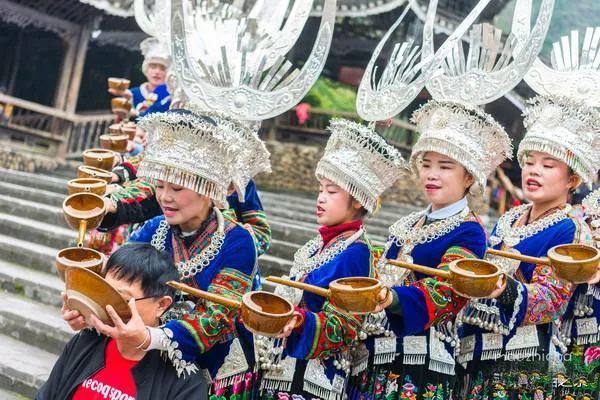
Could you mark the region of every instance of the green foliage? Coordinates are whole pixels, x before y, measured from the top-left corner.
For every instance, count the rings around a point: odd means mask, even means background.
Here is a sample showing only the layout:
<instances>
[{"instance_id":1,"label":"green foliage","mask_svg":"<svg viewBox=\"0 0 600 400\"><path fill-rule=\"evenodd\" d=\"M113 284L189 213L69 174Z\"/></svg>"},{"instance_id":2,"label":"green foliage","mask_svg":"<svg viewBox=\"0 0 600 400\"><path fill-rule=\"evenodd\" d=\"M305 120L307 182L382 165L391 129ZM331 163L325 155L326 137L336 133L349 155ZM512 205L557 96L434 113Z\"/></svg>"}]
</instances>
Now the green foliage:
<instances>
[{"instance_id":1,"label":"green foliage","mask_svg":"<svg viewBox=\"0 0 600 400\"><path fill-rule=\"evenodd\" d=\"M333 109L337 111L355 112L356 96L356 89L352 86L333 81L327 78L320 77L302 101L309 103L312 107L326 109Z\"/></svg>"}]
</instances>

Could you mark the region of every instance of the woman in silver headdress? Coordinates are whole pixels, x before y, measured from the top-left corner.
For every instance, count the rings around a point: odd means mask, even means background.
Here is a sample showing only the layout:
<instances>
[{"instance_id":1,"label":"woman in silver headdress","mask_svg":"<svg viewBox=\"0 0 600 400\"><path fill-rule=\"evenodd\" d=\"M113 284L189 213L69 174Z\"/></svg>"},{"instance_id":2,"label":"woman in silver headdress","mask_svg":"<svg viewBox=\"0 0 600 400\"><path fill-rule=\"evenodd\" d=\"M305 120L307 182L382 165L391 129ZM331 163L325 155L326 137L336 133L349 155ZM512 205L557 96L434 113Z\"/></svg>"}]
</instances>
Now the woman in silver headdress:
<instances>
[{"instance_id":1,"label":"woman in silver headdress","mask_svg":"<svg viewBox=\"0 0 600 400\"><path fill-rule=\"evenodd\" d=\"M320 226L318 236L307 243L296 252L293 265L289 275L291 279L325 288L333 281L339 278L355 276L374 276L374 253L363 224L364 218L378 210L380 195L398 179L404 163L397 149L389 145L372 129L358 123L341 119L333 119L330 123L331 136L324 153L316 168L316 176L319 182L319 193L316 204L317 222ZM278 287L277 291L293 303L302 316L298 326L288 325L286 331L285 358L277 365L271 366L267 355L261 365L268 367L262 378L261 387L265 398L279 398L292 394L297 396L342 399L348 374L350 370L349 348L357 338L362 318L340 309L324 298L308 292Z\"/></svg>"},{"instance_id":2,"label":"woman in silver headdress","mask_svg":"<svg viewBox=\"0 0 600 400\"><path fill-rule=\"evenodd\" d=\"M463 324L459 361L468 363L465 379L465 394L471 398L509 398L518 394L530 396L556 396L552 367L561 364L556 347L566 349L562 342L569 334L559 333L556 325L565 312L573 291L573 285L559 280L551 267L518 261L507 271L510 275L505 284L494 293L495 301L472 301L460 316ZM499 219L489 241L493 248L520 252L525 255L537 257L545 256L550 248L560 244L589 242L591 238L589 229L568 204L568 196L582 181L590 184L598 169L597 131L600 121L596 112L580 102L560 97L541 96L532 100L525 114L526 135L519 145L517 156L522 169L522 190L529 203L509 210Z\"/></svg>"},{"instance_id":3,"label":"woman in silver headdress","mask_svg":"<svg viewBox=\"0 0 600 400\"><path fill-rule=\"evenodd\" d=\"M365 341L371 355L369 367L358 375L351 391L353 397L362 399L383 394L387 399L406 398L450 398L454 368L453 348L456 344L456 335L453 323L458 312L466 304L466 299L456 294L446 282L393 266L386 260L399 260L445 270L451 261L462 258L482 258L486 249L486 234L479 217L468 207L466 194L484 189L487 176L510 154L511 146L506 132L488 115L477 108L454 102L430 101L413 115L413 119L421 135L413 148L410 161L413 172L429 205L424 211L414 213L400 219L390 227L390 236L386 244L384 255L377 265L381 280L393 289L386 300L385 313L374 315L366 321L363 336L374 335Z\"/></svg>"}]
</instances>

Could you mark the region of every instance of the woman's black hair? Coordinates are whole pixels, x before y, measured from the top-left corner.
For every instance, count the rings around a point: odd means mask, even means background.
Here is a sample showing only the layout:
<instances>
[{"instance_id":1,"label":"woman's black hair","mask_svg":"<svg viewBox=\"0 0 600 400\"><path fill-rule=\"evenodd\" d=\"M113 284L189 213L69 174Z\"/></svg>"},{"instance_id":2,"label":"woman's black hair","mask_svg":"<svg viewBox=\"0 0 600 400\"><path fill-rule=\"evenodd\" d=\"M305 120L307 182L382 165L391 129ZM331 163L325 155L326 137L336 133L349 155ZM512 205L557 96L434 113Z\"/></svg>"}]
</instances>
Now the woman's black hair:
<instances>
[{"instance_id":1,"label":"woman's black hair","mask_svg":"<svg viewBox=\"0 0 600 400\"><path fill-rule=\"evenodd\" d=\"M168 253L155 249L152 245L144 243L131 243L123 246L110 256L106 264L104 271L106 274L110 272L116 279L124 280L131 284L135 282L139 282L145 296L149 297L174 296L176 290L165 284L171 280L179 280L179 275L170 255Z\"/></svg>"}]
</instances>

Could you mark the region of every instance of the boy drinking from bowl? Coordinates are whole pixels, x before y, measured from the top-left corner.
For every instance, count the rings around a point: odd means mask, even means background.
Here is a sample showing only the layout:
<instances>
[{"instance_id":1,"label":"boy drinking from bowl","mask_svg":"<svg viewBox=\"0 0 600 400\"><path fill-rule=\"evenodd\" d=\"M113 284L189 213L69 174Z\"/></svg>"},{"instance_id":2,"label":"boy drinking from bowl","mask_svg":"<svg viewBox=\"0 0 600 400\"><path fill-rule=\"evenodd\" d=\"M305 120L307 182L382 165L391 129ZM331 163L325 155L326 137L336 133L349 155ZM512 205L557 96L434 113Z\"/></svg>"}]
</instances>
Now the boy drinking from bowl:
<instances>
[{"instance_id":1,"label":"boy drinking from bowl","mask_svg":"<svg viewBox=\"0 0 600 400\"><path fill-rule=\"evenodd\" d=\"M190 376L178 378L175 369L156 351L145 352L140 349L144 343L131 346L126 336L117 340L101 335L90 329L84 329L74 336L66 346L54 367L47 381L37 394L36 400L57 399L81 400L110 399L206 399L208 390L206 381L200 376ZM115 288L128 303L134 320L142 321L147 326L158 326L162 314L169 308L173 301L174 290L164 283L179 277L168 254L158 251L148 244L129 244L116 251L108 260L104 270L105 280ZM113 308L109 306L106 310L115 323L115 329L124 329L124 323L117 317Z\"/></svg>"}]
</instances>

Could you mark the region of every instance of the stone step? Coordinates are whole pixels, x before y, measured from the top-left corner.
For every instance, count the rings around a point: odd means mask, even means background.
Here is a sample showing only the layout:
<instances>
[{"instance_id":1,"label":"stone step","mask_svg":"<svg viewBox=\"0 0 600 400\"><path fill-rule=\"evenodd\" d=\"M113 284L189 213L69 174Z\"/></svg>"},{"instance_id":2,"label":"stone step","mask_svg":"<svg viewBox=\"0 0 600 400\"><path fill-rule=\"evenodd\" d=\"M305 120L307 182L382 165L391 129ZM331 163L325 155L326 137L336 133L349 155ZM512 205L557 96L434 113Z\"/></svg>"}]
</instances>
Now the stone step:
<instances>
[{"instance_id":1,"label":"stone step","mask_svg":"<svg viewBox=\"0 0 600 400\"><path fill-rule=\"evenodd\" d=\"M14 216L25 217L44 223L57 226L65 227L67 226L63 215L62 208L43 204L0 194L0 212Z\"/></svg>"},{"instance_id":2,"label":"stone step","mask_svg":"<svg viewBox=\"0 0 600 400\"><path fill-rule=\"evenodd\" d=\"M8 292L19 294L43 304L58 307L62 306L61 294L64 290L64 283L59 279L57 275L39 271L0 259L0 287Z\"/></svg>"},{"instance_id":3,"label":"stone step","mask_svg":"<svg viewBox=\"0 0 600 400\"><path fill-rule=\"evenodd\" d=\"M53 177L49 175L37 173L30 173L12 170L0 169L1 181L29 187L35 189L39 189L66 195L67 193L66 179Z\"/></svg>"},{"instance_id":4,"label":"stone step","mask_svg":"<svg viewBox=\"0 0 600 400\"><path fill-rule=\"evenodd\" d=\"M59 307L48 306L23 296L0 290L0 333L55 354L59 355L67 342L74 333L62 318Z\"/></svg>"},{"instance_id":5,"label":"stone step","mask_svg":"<svg viewBox=\"0 0 600 400\"><path fill-rule=\"evenodd\" d=\"M0 213L0 234L58 249L73 246L76 242L76 231L63 227L47 224L30 219L8 214Z\"/></svg>"},{"instance_id":6,"label":"stone step","mask_svg":"<svg viewBox=\"0 0 600 400\"><path fill-rule=\"evenodd\" d=\"M6 182L0 181L0 194L33 202L57 207L61 207L66 195L44 190Z\"/></svg>"},{"instance_id":7,"label":"stone step","mask_svg":"<svg viewBox=\"0 0 600 400\"><path fill-rule=\"evenodd\" d=\"M33 398L38 390L43 384L48 377L58 357L57 355L50 353L39 348L14 339L5 335L0 335L0 380L0 388L18 393L29 398Z\"/></svg>"},{"instance_id":8,"label":"stone step","mask_svg":"<svg viewBox=\"0 0 600 400\"><path fill-rule=\"evenodd\" d=\"M301 244L275 239L273 239L270 247L267 253L269 255L291 261L296 251L300 248Z\"/></svg>"},{"instance_id":9,"label":"stone step","mask_svg":"<svg viewBox=\"0 0 600 400\"><path fill-rule=\"evenodd\" d=\"M0 235L0 259L27 267L31 269L50 274L54 274L54 260L57 253L58 249L5 235Z\"/></svg>"}]
</instances>

